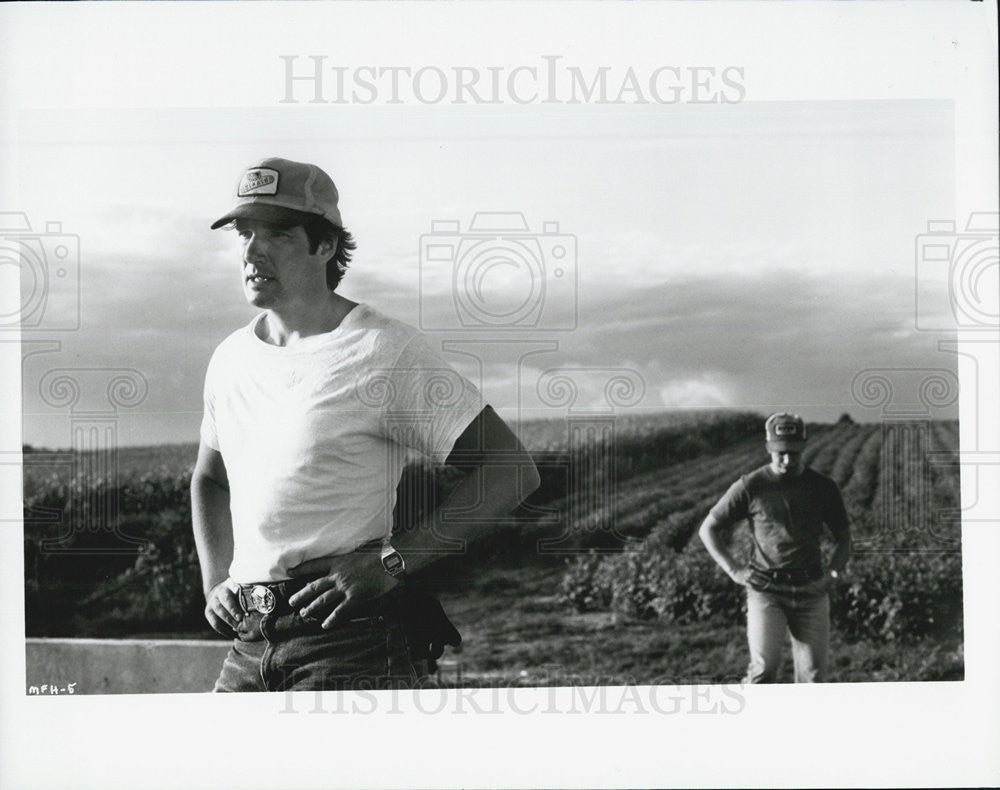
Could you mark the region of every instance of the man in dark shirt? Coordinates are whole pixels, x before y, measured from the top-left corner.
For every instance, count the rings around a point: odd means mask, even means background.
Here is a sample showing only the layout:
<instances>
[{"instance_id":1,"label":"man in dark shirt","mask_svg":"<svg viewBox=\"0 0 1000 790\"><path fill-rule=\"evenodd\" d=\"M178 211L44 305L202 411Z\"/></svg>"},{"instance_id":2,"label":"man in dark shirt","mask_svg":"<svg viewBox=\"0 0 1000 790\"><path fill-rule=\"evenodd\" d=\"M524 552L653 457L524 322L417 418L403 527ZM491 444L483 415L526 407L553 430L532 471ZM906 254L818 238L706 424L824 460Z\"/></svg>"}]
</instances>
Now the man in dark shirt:
<instances>
[{"instance_id":1,"label":"man in dark shirt","mask_svg":"<svg viewBox=\"0 0 1000 790\"><path fill-rule=\"evenodd\" d=\"M774 682L781 662L782 643L787 632L791 638L796 682L816 682L826 680L829 636L829 590L850 557L850 533L846 511L836 482L804 466L802 455L806 439L805 425L799 416L782 412L769 417L765 423L766 443L772 462L737 480L710 511L698 533L712 557L735 582L747 588L747 628L750 658L746 683ZM722 533L743 519L749 522L753 550L748 566L742 568L733 557ZM829 564L824 570L820 542L825 527L832 535L836 545Z\"/></svg>"}]
</instances>

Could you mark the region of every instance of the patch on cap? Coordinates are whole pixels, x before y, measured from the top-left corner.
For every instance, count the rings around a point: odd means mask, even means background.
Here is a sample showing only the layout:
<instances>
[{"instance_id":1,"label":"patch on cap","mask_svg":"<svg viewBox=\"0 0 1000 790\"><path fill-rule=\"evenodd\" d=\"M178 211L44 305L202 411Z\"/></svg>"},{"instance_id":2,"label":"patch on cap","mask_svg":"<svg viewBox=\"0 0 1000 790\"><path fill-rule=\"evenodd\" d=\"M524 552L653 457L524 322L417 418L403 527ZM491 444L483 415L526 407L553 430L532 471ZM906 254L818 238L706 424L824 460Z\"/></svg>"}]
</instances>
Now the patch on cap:
<instances>
[{"instance_id":1,"label":"patch on cap","mask_svg":"<svg viewBox=\"0 0 1000 790\"><path fill-rule=\"evenodd\" d=\"M803 419L795 414L784 412L771 415L765 423L766 443L768 450L773 451L800 449L804 446L806 438L806 429Z\"/></svg>"},{"instance_id":2,"label":"patch on cap","mask_svg":"<svg viewBox=\"0 0 1000 790\"><path fill-rule=\"evenodd\" d=\"M240 181L237 191L237 197L247 197L257 195L277 195L279 174L277 170L266 168L255 168L247 172Z\"/></svg>"}]
</instances>

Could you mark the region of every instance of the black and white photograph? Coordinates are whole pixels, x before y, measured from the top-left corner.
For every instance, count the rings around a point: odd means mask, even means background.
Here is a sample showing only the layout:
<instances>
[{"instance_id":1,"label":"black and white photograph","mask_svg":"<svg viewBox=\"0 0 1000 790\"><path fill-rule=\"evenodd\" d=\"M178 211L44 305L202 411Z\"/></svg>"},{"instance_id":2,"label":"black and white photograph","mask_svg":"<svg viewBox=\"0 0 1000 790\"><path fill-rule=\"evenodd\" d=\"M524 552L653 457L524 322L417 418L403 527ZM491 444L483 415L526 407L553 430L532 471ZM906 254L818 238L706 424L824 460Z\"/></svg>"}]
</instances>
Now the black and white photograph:
<instances>
[{"instance_id":1,"label":"black and white photograph","mask_svg":"<svg viewBox=\"0 0 1000 790\"><path fill-rule=\"evenodd\" d=\"M1000 214L997 207L997 7L977 2L611 2L12 3L1 8L0 340L4 395L0 459L4 530L2 763L5 786L302 787L994 785L1000 778L995 560L1000 547Z\"/></svg>"}]
</instances>

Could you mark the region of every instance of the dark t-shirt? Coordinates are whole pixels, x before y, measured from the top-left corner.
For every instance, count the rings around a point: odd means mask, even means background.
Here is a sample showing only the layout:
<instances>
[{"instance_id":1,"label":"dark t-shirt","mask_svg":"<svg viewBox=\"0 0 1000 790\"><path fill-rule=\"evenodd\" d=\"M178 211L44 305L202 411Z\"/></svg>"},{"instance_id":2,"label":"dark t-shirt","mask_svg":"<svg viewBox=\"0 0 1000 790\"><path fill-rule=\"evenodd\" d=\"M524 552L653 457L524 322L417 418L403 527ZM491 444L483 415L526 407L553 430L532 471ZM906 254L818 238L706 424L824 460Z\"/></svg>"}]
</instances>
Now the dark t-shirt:
<instances>
[{"instance_id":1,"label":"dark t-shirt","mask_svg":"<svg viewBox=\"0 0 1000 790\"><path fill-rule=\"evenodd\" d=\"M726 528L743 519L749 522L753 547L752 565L762 569L800 569L813 571L819 569L822 563L820 544L824 523L837 541L848 536L847 514L837 485L833 480L807 467L799 476L786 479L778 476L767 464L735 482L712 509L710 514Z\"/></svg>"}]
</instances>

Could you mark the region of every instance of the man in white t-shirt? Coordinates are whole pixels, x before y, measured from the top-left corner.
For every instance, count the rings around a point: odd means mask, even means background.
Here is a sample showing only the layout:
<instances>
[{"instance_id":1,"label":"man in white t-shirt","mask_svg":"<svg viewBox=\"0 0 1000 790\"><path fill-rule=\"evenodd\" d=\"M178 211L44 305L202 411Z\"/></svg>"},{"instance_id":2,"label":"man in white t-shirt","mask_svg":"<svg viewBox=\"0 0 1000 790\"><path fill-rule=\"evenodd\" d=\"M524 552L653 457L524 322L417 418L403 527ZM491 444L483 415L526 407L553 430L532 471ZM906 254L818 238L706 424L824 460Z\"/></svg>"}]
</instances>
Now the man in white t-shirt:
<instances>
[{"instance_id":1,"label":"man in white t-shirt","mask_svg":"<svg viewBox=\"0 0 1000 790\"><path fill-rule=\"evenodd\" d=\"M520 442L469 382L452 369L417 330L335 292L356 245L341 220L338 193L330 176L314 165L270 157L245 170L238 183L235 206L211 227L233 226L242 241L242 286L248 302L264 311L218 346L208 367L199 453L191 484L193 523L207 603L205 616L216 631L236 637L216 685L216 691L329 689L415 683L421 674L419 660L436 657L443 641L457 644L458 636L435 600L405 584L406 575L441 557L441 534L472 541L491 528L491 520L510 511L538 486L538 472ZM436 512L392 537L392 518L396 488L405 462L416 453L459 466L468 472Z\"/></svg>"}]
</instances>

